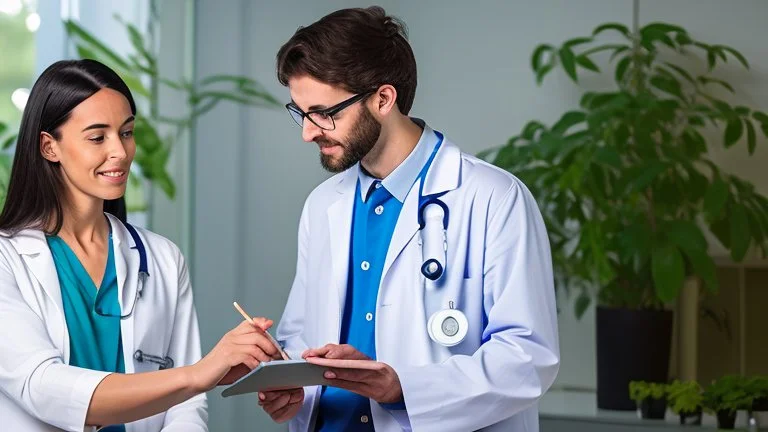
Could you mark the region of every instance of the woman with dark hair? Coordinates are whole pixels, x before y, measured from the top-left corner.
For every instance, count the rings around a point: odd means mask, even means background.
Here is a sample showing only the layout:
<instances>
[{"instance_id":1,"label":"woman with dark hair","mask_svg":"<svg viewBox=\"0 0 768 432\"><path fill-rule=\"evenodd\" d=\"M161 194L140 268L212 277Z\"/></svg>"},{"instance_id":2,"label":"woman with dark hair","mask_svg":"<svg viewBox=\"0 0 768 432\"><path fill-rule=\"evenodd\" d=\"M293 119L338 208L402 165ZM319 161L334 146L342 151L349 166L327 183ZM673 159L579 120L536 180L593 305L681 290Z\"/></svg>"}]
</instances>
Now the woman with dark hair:
<instances>
[{"instance_id":1,"label":"woman with dark hair","mask_svg":"<svg viewBox=\"0 0 768 432\"><path fill-rule=\"evenodd\" d=\"M5 207L0 217L0 429L12 431L94 430L123 431L207 431L207 405L205 392L220 384L232 382L254 367L279 355L263 333L272 323L264 317L242 323L225 335L209 354L201 359L198 325L189 278L183 256L172 242L147 230L135 228L126 222L123 196L136 147L133 137L136 106L128 88L115 72L95 60L59 61L44 71L32 89L21 124Z\"/></svg>"}]
</instances>

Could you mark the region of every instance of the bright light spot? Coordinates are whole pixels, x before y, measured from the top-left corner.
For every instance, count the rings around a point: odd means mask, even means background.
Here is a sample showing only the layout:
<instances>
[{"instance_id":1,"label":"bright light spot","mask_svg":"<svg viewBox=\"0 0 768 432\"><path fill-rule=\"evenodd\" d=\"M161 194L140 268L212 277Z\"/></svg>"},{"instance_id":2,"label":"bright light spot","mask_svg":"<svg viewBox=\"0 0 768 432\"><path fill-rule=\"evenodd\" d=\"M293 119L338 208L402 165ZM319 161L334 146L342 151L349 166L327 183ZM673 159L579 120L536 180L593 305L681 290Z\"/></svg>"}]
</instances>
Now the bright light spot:
<instances>
[{"instance_id":1,"label":"bright light spot","mask_svg":"<svg viewBox=\"0 0 768 432\"><path fill-rule=\"evenodd\" d=\"M14 90L11 96L11 100L15 107L21 111L23 111L26 105L27 101L29 97L29 89L20 88L15 90Z\"/></svg>"},{"instance_id":2,"label":"bright light spot","mask_svg":"<svg viewBox=\"0 0 768 432\"><path fill-rule=\"evenodd\" d=\"M32 13L27 16L26 21L26 26L30 32L35 32L39 29L41 21L40 16L38 13Z\"/></svg>"},{"instance_id":3,"label":"bright light spot","mask_svg":"<svg viewBox=\"0 0 768 432\"><path fill-rule=\"evenodd\" d=\"M18 15L22 10L23 6L21 0L0 0L0 13L4 13L9 15L14 16Z\"/></svg>"}]
</instances>

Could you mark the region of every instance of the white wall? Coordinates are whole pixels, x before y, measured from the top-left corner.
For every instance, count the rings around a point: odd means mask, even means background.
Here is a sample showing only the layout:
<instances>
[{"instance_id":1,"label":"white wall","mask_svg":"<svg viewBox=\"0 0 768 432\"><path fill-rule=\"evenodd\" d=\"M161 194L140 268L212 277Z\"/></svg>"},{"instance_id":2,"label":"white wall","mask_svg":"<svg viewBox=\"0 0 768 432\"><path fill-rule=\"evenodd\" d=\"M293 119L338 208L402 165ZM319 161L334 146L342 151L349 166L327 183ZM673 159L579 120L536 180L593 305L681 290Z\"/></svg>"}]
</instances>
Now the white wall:
<instances>
[{"instance_id":1,"label":"white wall","mask_svg":"<svg viewBox=\"0 0 768 432\"><path fill-rule=\"evenodd\" d=\"M296 250L296 226L304 197L328 175L319 168L316 145L301 142L300 132L284 110L243 109L225 104L200 120L195 139L193 274L205 348L209 350L222 334L239 320L230 303L237 299L250 313L279 319L292 280ZM421 117L472 153L503 143L532 118L552 123L563 111L576 106L581 91L559 73L548 78L543 87L537 88L528 63L535 44L546 42L557 44L569 38L589 34L597 24L612 20L631 25L631 0L552 0L533 2L488 1L480 2L423 0L416 2L391 0L377 2L406 21L419 68L419 84L412 115ZM309 24L334 9L368 4L341 0L310 2L287 0L280 2L236 0L225 2L197 2L196 65L198 77L213 73L245 73L259 80L284 101L288 101L288 92L275 80L275 53L300 25ZM766 53L768 2L757 0L726 2L715 0L641 1L641 24L656 20L679 23L703 41L728 44L742 51L753 62L753 75L748 80L739 74L736 80L754 106L768 110L768 57ZM557 385L594 388L594 321L591 310L581 322L576 323L567 304L560 318L562 367ZM241 430L243 425L253 425L252 430L279 430L260 411L253 396L223 401L218 390L211 393L211 430ZM762 139L757 157L748 160L740 149L718 158L732 170L741 164L744 177L757 182L764 193L768 193L768 179L760 170L767 158L766 142ZM605 85L599 76L586 80L586 84Z\"/></svg>"}]
</instances>

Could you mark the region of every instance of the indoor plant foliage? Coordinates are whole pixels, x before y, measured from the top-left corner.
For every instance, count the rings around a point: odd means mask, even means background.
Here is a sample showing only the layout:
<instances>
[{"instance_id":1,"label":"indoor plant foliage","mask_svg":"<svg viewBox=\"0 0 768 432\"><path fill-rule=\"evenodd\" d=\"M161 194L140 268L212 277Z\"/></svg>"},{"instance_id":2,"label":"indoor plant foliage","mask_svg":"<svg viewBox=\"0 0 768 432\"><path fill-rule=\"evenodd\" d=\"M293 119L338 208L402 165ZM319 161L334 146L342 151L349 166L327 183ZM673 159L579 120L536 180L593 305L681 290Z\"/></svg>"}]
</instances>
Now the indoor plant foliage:
<instances>
[{"instance_id":1,"label":"indoor plant foliage","mask_svg":"<svg viewBox=\"0 0 768 432\"><path fill-rule=\"evenodd\" d=\"M173 145L183 133L191 128L197 118L214 108L219 102L228 101L244 105L276 108L281 106L278 100L266 91L261 84L245 76L217 75L202 78L195 83L184 80L172 80L160 75L157 56L151 46L152 38L151 32L146 38L135 26L116 17L125 28L136 54L123 57L109 48L72 19L64 22L66 30L75 43L78 55L82 58L95 59L111 67L121 76L131 90L139 106L134 133L137 149L134 161L143 177L161 189L170 198L175 197L175 185L166 168ZM163 116L158 109L160 88L183 92L187 101L187 106L176 111L177 117ZM145 203L135 202L127 192L126 196L130 211L142 211ZM135 176L130 176L133 193L140 193L141 186ZM152 14L156 14L156 2L152 1ZM162 134L162 130L171 130L166 136Z\"/></svg>"},{"instance_id":2,"label":"indoor plant foliage","mask_svg":"<svg viewBox=\"0 0 768 432\"><path fill-rule=\"evenodd\" d=\"M710 75L719 65L729 63L748 68L748 60L734 48L697 42L685 29L672 24L654 23L631 30L620 23L598 25L590 36L568 40L558 47L542 43L533 52L531 62L538 83L558 66L576 83L580 72L600 72L599 62L605 60L616 83L613 91L584 93L578 109L566 112L552 127L532 120L504 146L484 152L480 156L519 177L536 197L548 230L558 290L576 294L576 315L580 318L594 297L598 301L597 316L598 407L612 409L635 409L628 395L628 381L667 382L673 313L664 307L676 299L686 277L698 276L709 291L716 291L718 284L714 262L708 254L707 230L717 238L737 262L751 250L768 253L768 198L756 192L752 184L722 171L708 157L714 145L751 153L768 133L768 115L745 106L733 105L717 97L717 91L735 91L729 83ZM624 42L597 44L596 38L613 33ZM707 66L690 67L694 60Z\"/></svg>"},{"instance_id":3,"label":"indoor plant foliage","mask_svg":"<svg viewBox=\"0 0 768 432\"><path fill-rule=\"evenodd\" d=\"M702 403L706 411L717 416L718 423L718 427L722 429L733 429L736 415L738 410L750 410L755 396L750 393L749 388L748 380L740 376L730 375L718 379L714 381L704 390Z\"/></svg>"},{"instance_id":4,"label":"indoor plant foliage","mask_svg":"<svg viewBox=\"0 0 768 432\"><path fill-rule=\"evenodd\" d=\"M700 276L708 289L716 290L717 280L702 228L709 229L739 262L753 245L765 255L768 250L768 199L755 191L751 184L734 175L721 172L706 154L713 145L734 146L745 136L746 150L752 155L758 142L758 131L768 137L768 115L744 106L733 106L711 94L713 86L733 90L731 85L708 74L720 64L730 60L748 68L748 61L733 48L696 42L683 27L655 22L632 33L622 24L604 24L594 29L593 36L569 40L559 48L544 44L535 48L531 64L539 82L556 66L561 66L576 83L580 69L600 71L591 58L602 52L610 52L616 86L614 92L585 92L578 110L566 112L551 128L534 120L494 154L493 163L517 175L532 191L541 205L549 233L560 287L578 289L577 314L583 313L591 299L590 289L596 285L600 303L611 306L635 308L659 308L676 298L686 275ZM699 49L707 57L708 71L700 76L678 64L683 57L691 57ZM591 45L604 31L616 31L626 38L626 43ZM723 128L722 139L705 139L708 124Z\"/></svg>"},{"instance_id":5,"label":"indoor plant foliage","mask_svg":"<svg viewBox=\"0 0 768 432\"><path fill-rule=\"evenodd\" d=\"M642 418L663 419L666 411L667 402L666 398L667 388L666 384L662 383L647 382L641 381L631 381L629 384L629 393L630 397L636 404L641 413Z\"/></svg>"},{"instance_id":6,"label":"indoor plant foliage","mask_svg":"<svg viewBox=\"0 0 768 432\"><path fill-rule=\"evenodd\" d=\"M667 386L667 400L671 409L675 414L680 415L680 424L688 424L686 420L689 416L696 418L691 424L701 424L702 402L703 404L702 387L695 381L683 381L675 380Z\"/></svg>"}]
</instances>

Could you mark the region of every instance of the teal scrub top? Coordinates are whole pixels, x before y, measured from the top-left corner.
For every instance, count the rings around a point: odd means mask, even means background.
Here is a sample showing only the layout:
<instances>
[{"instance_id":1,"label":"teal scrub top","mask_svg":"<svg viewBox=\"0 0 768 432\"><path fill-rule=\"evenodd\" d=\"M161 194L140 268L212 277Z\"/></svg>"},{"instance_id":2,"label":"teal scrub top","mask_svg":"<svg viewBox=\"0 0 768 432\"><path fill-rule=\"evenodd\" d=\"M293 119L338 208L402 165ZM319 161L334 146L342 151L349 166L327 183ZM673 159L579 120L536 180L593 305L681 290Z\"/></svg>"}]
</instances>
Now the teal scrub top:
<instances>
[{"instance_id":1,"label":"teal scrub top","mask_svg":"<svg viewBox=\"0 0 768 432\"><path fill-rule=\"evenodd\" d=\"M113 250L112 236L110 231L108 249L108 258L104 276L101 285L97 287L71 248L59 236L48 236L47 241L51 251L60 283L64 312L70 338L70 365L88 369L109 372L124 373L125 369L120 329L121 311L118 299L118 289ZM100 429L104 432L125 432L123 424Z\"/></svg>"}]
</instances>

